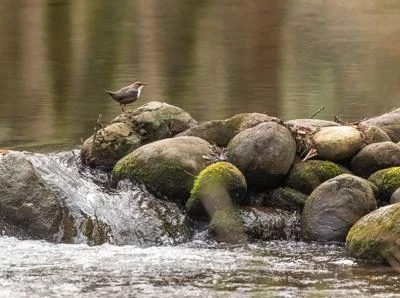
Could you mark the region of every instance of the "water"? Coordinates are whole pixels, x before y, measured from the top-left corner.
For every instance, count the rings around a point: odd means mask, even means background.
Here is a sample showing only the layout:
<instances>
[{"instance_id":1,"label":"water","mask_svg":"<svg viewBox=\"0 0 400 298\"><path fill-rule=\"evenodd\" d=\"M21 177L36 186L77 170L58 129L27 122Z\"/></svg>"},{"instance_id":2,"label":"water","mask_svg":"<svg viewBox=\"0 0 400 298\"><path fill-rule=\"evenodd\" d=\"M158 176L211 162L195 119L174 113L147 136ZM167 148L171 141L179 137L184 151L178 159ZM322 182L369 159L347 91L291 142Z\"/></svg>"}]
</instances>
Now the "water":
<instances>
[{"instance_id":1,"label":"water","mask_svg":"<svg viewBox=\"0 0 400 298\"><path fill-rule=\"evenodd\" d=\"M109 297L113 295L120 297L310 297L400 297L400 276L395 274L388 267L370 266L355 261L345 256L344 249L335 246L276 241L241 247L218 247L195 242L175 247L158 247L142 248L135 246L118 246L106 245L94 247L79 245L52 244L36 241L19 241L13 238L0 237L0 297Z\"/></svg>"},{"instance_id":2,"label":"water","mask_svg":"<svg viewBox=\"0 0 400 298\"><path fill-rule=\"evenodd\" d=\"M0 147L36 148L40 147L73 148L92 133L98 114L103 114L104 121L109 121L120 113L120 107L104 94L104 90L118 88L139 79L151 84L144 89L143 96L133 107L152 100L164 101L181 107L199 121L226 118L241 112L263 112L286 119L309 117L322 106L326 108L317 117L330 120L334 114L345 120L356 120L382 113L399 106L400 57L398 49L400 45L400 2L392 0L319 1L315 0L247 1L236 0L208 1L180 0L153 1L143 0L121 0L117 2L105 0L71 0L1 0L0 6Z\"/></svg>"}]
</instances>

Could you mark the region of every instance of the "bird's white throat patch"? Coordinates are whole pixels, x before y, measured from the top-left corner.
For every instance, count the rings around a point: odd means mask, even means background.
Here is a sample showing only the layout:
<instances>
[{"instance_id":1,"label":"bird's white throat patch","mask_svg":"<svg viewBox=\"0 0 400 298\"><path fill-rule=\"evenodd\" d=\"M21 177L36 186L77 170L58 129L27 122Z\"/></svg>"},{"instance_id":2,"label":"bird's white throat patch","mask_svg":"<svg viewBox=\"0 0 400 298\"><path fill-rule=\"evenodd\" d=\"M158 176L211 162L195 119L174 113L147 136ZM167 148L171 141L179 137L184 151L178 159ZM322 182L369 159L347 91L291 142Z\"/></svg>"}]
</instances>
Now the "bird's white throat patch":
<instances>
[{"instance_id":1,"label":"bird's white throat patch","mask_svg":"<svg viewBox=\"0 0 400 298\"><path fill-rule=\"evenodd\" d=\"M144 86L143 85L139 87L138 88L138 93L137 98L139 98L142 90Z\"/></svg>"}]
</instances>

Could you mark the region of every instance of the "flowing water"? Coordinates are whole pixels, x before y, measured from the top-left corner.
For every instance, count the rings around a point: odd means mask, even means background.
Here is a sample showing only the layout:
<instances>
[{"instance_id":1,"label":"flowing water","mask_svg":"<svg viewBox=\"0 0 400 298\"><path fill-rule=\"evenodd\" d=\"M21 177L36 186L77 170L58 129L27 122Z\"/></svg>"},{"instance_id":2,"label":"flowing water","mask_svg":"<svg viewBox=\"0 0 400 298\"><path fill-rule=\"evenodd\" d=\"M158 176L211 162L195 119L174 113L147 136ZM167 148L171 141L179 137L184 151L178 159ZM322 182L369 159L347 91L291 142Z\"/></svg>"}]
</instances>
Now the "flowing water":
<instances>
[{"instance_id":1,"label":"flowing water","mask_svg":"<svg viewBox=\"0 0 400 298\"><path fill-rule=\"evenodd\" d=\"M108 240L115 245L87 246L84 235L78 234L73 245L18 240L5 235L0 238L0 297L134 297L138 296L161 297L383 297L400 297L400 276L389 267L364 263L347 257L345 247L290 241L274 241L238 246L219 245L196 234L192 240L164 235L156 228L163 223L147 224L155 215L146 208L148 194L132 186L109 190L108 175L81 167L78 161L78 150L56 153L55 151L75 148L91 133L99 113L108 122L120 113L119 106L104 94L105 89L114 90L139 78L148 83L140 100L133 107L152 100L163 101L183 108L199 121L226 118L242 112L261 112L286 119L309 117L321 107L325 108L317 117L330 120L335 115L350 121L372 116L400 106L400 3L395 0L320 1L316 0L247 1L235 0L208 1L180 0L34 0L1 0L0 8L0 148L20 148L54 153L26 154L43 177L59 194L78 221L94 214L110 226L113 232ZM176 209L161 202L157 207L158 214L174 216ZM178 215L172 220L177 224L184 222L184 218ZM132 210L141 210L141 217L136 217ZM131 232L133 224L138 234Z\"/></svg>"}]
</instances>

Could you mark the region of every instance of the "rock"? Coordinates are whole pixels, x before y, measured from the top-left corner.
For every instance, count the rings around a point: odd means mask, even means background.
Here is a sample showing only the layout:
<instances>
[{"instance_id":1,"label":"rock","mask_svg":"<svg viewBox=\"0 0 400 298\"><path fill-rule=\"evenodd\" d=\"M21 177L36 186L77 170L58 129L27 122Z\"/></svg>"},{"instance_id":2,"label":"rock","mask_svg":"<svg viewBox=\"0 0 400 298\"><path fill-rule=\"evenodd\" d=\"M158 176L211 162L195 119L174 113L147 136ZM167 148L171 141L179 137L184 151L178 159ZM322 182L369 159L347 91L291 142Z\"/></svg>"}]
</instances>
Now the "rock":
<instances>
[{"instance_id":1,"label":"rock","mask_svg":"<svg viewBox=\"0 0 400 298\"><path fill-rule=\"evenodd\" d=\"M282 188L278 188L270 191L267 196L263 203L264 206L272 207L276 207L280 208L284 210L295 211L301 211L303 208L306 200L308 196L301 192L294 189L287 187Z\"/></svg>"},{"instance_id":2,"label":"rock","mask_svg":"<svg viewBox=\"0 0 400 298\"><path fill-rule=\"evenodd\" d=\"M120 180L127 179L133 181L137 181L146 185L151 192L157 196L165 196L170 200L184 204L189 196L193 185L194 179L206 165L206 161L204 157L210 153L210 144L204 140L196 137L175 137L177 138L166 139L158 141L142 146L118 161L113 170L112 175L112 180L117 184Z\"/></svg>"},{"instance_id":3,"label":"rock","mask_svg":"<svg viewBox=\"0 0 400 298\"><path fill-rule=\"evenodd\" d=\"M231 118L224 120L216 120L205 122L199 125L189 129L177 135L178 136L193 136L201 138L207 141L211 144L214 144L220 147L226 147L231 139L237 134L241 131L259 124L265 122L273 121L277 122L281 121L277 118L268 116L268 115L256 113L244 113L242 114L238 114Z\"/></svg>"},{"instance_id":4,"label":"rock","mask_svg":"<svg viewBox=\"0 0 400 298\"><path fill-rule=\"evenodd\" d=\"M266 208L244 207L239 210L238 215L243 227L243 230L250 240L258 241L260 240L265 241L281 239L292 240L300 238L298 229L300 216L296 213L286 211L276 208Z\"/></svg>"},{"instance_id":5,"label":"rock","mask_svg":"<svg viewBox=\"0 0 400 298\"><path fill-rule=\"evenodd\" d=\"M143 145L158 140L172 137L179 133L197 125L197 122L186 112L179 108L165 103L157 102L150 102L138 108L132 112L123 113L112 121L109 125L98 130L96 134L88 138L84 143L81 150L81 158L84 163L92 167L98 167L106 169L111 169L117 161L129 153Z\"/></svg>"},{"instance_id":6,"label":"rock","mask_svg":"<svg viewBox=\"0 0 400 298\"><path fill-rule=\"evenodd\" d=\"M286 126L292 129L295 129L301 127L312 129L312 130L324 127L339 126L339 124L335 122L317 119L293 119L295 120L290 120L285 122Z\"/></svg>"},{"instance_id":7,"label":"rock","mask_svg":"<svg viewBox=\"0 0 400 298\"><path fill-rule=\"evenodd\" d=\"M350 173L347 169L330 161L314 160L306 160L308 161L295 163L291 169L287 177L285 182L285 186L295 189L301 192L306 194L310 194L315 188L325 181L337 176L341 174Z\"/></svg>"},{"instance_id":8,"label":"rock","mask_svg":"<svg viewBox=\"0 0 400 298\"><path fill-rule=\"evenodd\" d=\"M240 204L245 196L247 191L247 186L246 181L242 173L233 165L227 162L218 162L209 166L200 172L195 181L190 196L185 205L186 209L191 216L200 219L210 219L215 212L228 206ZM230 200L227 203L224 199Z\"/></svg>"},{"instance_id":9,"label":"rock","mask_svg":"<svg viewBox=\"0 0 400 298\"><path fill-rule=\"evenodd\" d=\"M400 146L390 141L390 142L373 143L368 145L363 148L353 157L351 161L351 165L353 172L359 176L366 178L368 177L373 173L379 170L395 166L400 166Z\"/></svg>"},{"instance_id":10,"label":"rock","mask_svg":"<svg viewBox=\"0 0 400 298\"><path fill-rule=\"evenodd\" d=\"M230 142L227 148L227 156L229 161L240 169L245 176L249 187L256 189L271 189L277 187L282 183L294 160L296 151L296 144L291 134L287 128L275 122L267 122L245 130L234 137Z\"/></svg>"},{"instance_id":11,"label":"rock","mask_svg":"<svg viewBox=\"0 0 400 298\"><path fill-rule=\"evenodd\" d=\"M378 190L378 200L381 205L387 204L389 202L390 198L396 189L400 187L400 167L390 167L392 168L383 169L376 172L371 175L368 180L377 186Z\"/></svg>"},{"instance_id":12,"label":"rock","mask_svg":"<svg viewBox=\"0 0 400 298\"><path fill-rule=\"evenodd\" d=\"M232 244L242 243L247 241L247 237L244 232L243 228L243 224L239 218L237 209L231 206L231 208L227 207L220 209L216 210L212 216L210 221L209 228L212 236L219 242L223 242L227 243Z\"/></svg>"},{"instance_id":13,"label":"rock","mask_svg":"<svg viewBox=\"0 0 400 298\"><path fill-rule=\"evenodd\" d=\"M396 248L396 241L399 241L400 237L400 203L395 204L380 208L368 214L360 219L350 230L346 238L346 246L351 256L358 258L373 260L383 260L389 251ZM397 243L397 251L400 244L400 243Z\"/></svg>"},{"instance_id":14,"label":"rock","mask_svg":"<svg viewBox=\"0 0 400 298\"><path fill-rule=\"evenodd\" d=\"M335 127L328 127L322 128L317 132L316 132L312 138L312 141L317 151L319 157L330 160L334 161L338 161L346 159L352 157L357 151L361 149L363 145L363 141L360 132L356 129L352 127L346 126L339 126Z\"/></svg>"},{"instance_id":15,"label":"rock","mask_svg":"<svg viewBox=\"0 0 400 298\"><path fill-rule=\"evenodd\" d=\"M348 174L342 174L323 183L314 190L306 201L301 218L301 224L302 234L305 239L319 241L344 241L347 233L353 224L366 214L376 209L376 202L373 190L368 181L359 177Z\"/></svg>"},{"instance_id":16,"label":"rock","mask_svg":"<svg viewBox=\"0 0 400 298\"><path fill-rule=\"evenodd\" d=\"M58 235L63 213L59 198L39 175L28 160L21 155L15 152L11 152L3 156L0 155L0 223L3 223L3 228L8 236L13 236L26 239L42 239L50 241L58 241Z\"/></svg>"},{"instance_id":17,"label":"rock","mask_svg":"<svg viewBox=\"0 0 400 298\"><path fill-rule=\"evenodd\" d=\"M361 122L361 125L372 126L376 126L382 129L388 134L392 141L396 143L400 141L400 108L399 108L397 109L396 109L391 112L372 118L366 120Z\"/></svg>"},{"instance_id":18,"label":"rock","mask_svg":"<svg viewBox=\"0 0 400 298\"><path fill-rule=\"evenodd\" d=\"M391 141L391 140L388 134L382 129L376 126L372 126L362 125L360 126L364 133L364 138L366 139L367 143L375 143Z\"/></svg>"},{"instance_id":19,"label":"rock","mask_svg":"<svg viewBox=\"0 0 400 298\"><path fill-rule=\"evenodd\" d=\"M392 195L390 200L390 204L400 203L400 187L395 190L397 191L394 191Z\"/></svg>"}]
</instances>

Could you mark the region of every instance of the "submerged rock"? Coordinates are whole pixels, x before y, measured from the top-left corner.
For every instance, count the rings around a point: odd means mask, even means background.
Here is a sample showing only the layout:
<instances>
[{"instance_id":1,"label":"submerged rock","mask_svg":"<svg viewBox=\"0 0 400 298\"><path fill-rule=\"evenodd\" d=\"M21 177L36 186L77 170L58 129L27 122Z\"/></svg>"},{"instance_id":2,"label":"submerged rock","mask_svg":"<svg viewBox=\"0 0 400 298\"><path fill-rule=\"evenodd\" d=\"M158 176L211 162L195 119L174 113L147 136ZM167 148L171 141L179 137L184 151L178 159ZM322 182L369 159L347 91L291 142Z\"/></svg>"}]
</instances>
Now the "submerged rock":
<instances>
[{"instance_id":1,"label":"submerged rock","mask_svg":"<svg viewBox=\"0 0 400 298\"><path fill-rule=\"evenodd\" d=\"M346 238L346 246L351 256L359 258L373 260L373 261L382 260L394 249L398 249L400 236L400 203L395 204L380 208L368 214L360 219L350 230Z\"/></svg>"},{"instance_id":2,"label":"submerged rock","mask_svg":"<svg viewBox=\"0 0 400 298\"><path fill-rule=\"evenodd\" d=\"M188 113L177 107L165 103L157 102L150 102L138 108L132 112L122 114L116 118L107 126L98 130L96 134L88 138L84 143L81 150L81 158L84 163L92 167L99 167L109 169L113 167L118 160L134 150L145 144L162 139L171 137L177 134L197 125L197 123Z\"/></svg>"},{"instance_id":3,"label":"submerged rock","mask_svg":"<svg viewBox=\"0 0 400 298\"><path fill-rule=\"evenodd\" d=\"M228 161L238 167L245 176L249 187L256 189L271 189L277 187L282 183L294 160L296 151L296 144L289 130L284 126L274 122L267 122L245 130L234 137L230 142L227 148Z\"/></svg>"},{"instance_id":4,"label":"submerged rock","mask_svg":"<svg viewBox=\"0 0 400 298\"><path fill-rule=\"evenodd\" d=\"M361 149L363 145L363 141L360 132L356 129L352 127L346 126L339 126L335 127L328 127L322 128L317 132L313 135L312 140L314 146L317 151L319 157L330 160L334 161L338 161L346 159L352 157L357 151Z\"/></svg>"},{"instance_id":5,"label":"submerged rock","mask_svg":"<svg viewBox=\"0 0 400 298\"><path fill-rule=\"evenodd\" d=\"M390 167L392 168L383 169L376 172L371 175L368 180L377 186L378 190L378 199L380 204L384 205L388 203L392 195L396 189L400 187L400 167Z\"/></svg>"},{"instance_id":6,"label":"submerged rock","mask_svg":"<svg viewBox=\"0 0 400 298\"><path fill-rule=\"evenodd\" d=\"M231 139L240 132L248 128L253 127L261 123L265 122L274 121L278 122L281 121L277 118L268 116L268 115L256 113L244 113L236 115L231 118L224 120L214 120L205 122L199 125L189 129L177 135L180 136L193 136L201 138L209 142L210 144L214 144L220 147L226 147Z\"/></svg>"},{"instance_id":7,"label":"submerged rock","mask_svg":"<svg viewBox=\"0 0 400 298\"><path fill-rule=\"evenodd\" d=\"M59 241L60 226L63 214L60 199L40 176L27 159L17 153L10 152L4 156L0 155L0 223L3 223L2 228L8 236L14 236L18 238L38 239L42 239L50 241Z\"/></svg>"},{"instance_id":8,"label":"submerged rock","mask_svg":"<svg viewBox=\"0 0 400 298\"><path fill-rule=\"evenodd\" d=\"M196 137L175 137L177 138L166 139L158 141L142 146L118 161L113 170L112 175L113 182L117 183L121 180L126 179L143 183L151 192L157 196L165 196L172 201L184 204L188 198L193 185L194 179L207 164L205 158L210 152L210 144L204 140Z\"/></svg>"},{"instance_id":9,"label":"submerged rock","mask_svg":"<svg viewBox=\"0 0 400 298\"><path fill-rule=\"evenodd\" d=\"M368 177L373 173L379 170L395 166L400 166L400 146L392 142L382 142L370 144L361 149L351 160L351 167L355 174L364 178Z\"/></svg>"},{"instance_id":10,"label":"submerged rock","mask_svg":"<svg viewBox=\"0 0 400 298\"><path fill-rule=\"evenodd\" d=\"M246 181L242 173L233 165L227 162L217 162L202 170L194 182L190 197L187 201L185 207L189 214L194 217L200 219L205 219L212 218L213 214L218 210L222 210L228 206L240 204L245 196L247 191L247 186Z\"/></svg>"},{"instance_id":11,"label":"submerged rock","mask_svg":"<svg viewBox=\"0 0 400 298\"><path fill-rule=\"evenodd\" d=\"M319 241L344 241L347 233L354 223L358 221L363 216L376 209L376 201L374 195L373 189L368 181L359 177L348 174L342 174L323 183L314 190L306 201L301 218L301 224L302 234L305 239Z\"/></svg>"},{"instance_id":12,"label":"submerged rock","mask_svg":"<svg viewBox=\"0 0 400 298\"><path fill-rule=\"evenodd\" d=\"M285 182L285 186L293 188L306 194L309 194L317 187L322 183L341 174L350 173L347 169L330 161L314 160L307 160L309 161L295 163L291 169L287 177Z\"/></svg>"},{"instance_id":13,"label":"submerged rock","mask_svg":"<svg viewBox=\"0 0 400 298\"><path fill-rule=\"evenodd\" d=\"M376 117L372 118L366 120L361 122L361 125L370 126L374 126L378 127L382 129L389 135L390 139L394 142L399 142L400 140L400 108L393 110L392 112L386 113Z\"/></svg>"}]
</instances>

